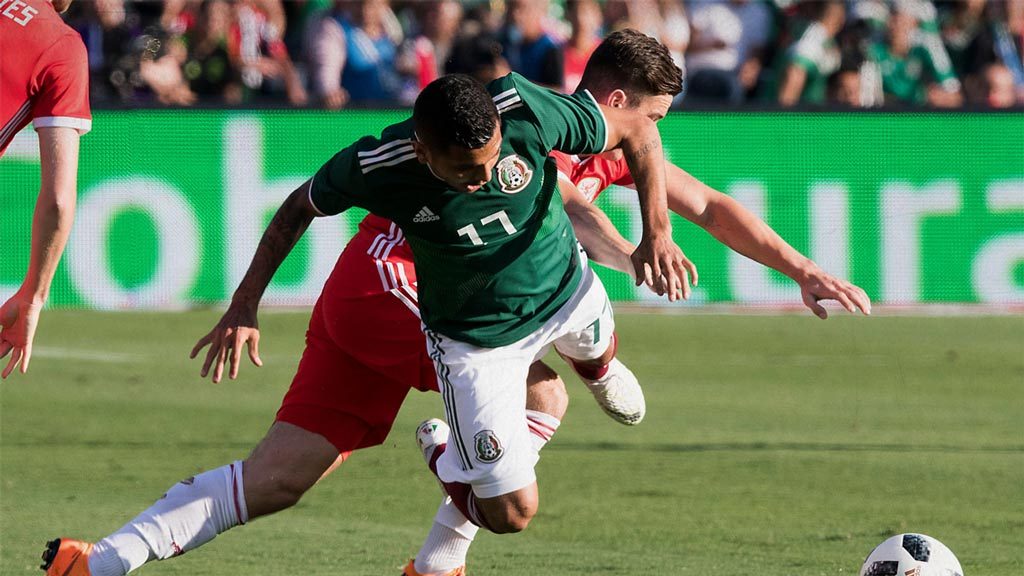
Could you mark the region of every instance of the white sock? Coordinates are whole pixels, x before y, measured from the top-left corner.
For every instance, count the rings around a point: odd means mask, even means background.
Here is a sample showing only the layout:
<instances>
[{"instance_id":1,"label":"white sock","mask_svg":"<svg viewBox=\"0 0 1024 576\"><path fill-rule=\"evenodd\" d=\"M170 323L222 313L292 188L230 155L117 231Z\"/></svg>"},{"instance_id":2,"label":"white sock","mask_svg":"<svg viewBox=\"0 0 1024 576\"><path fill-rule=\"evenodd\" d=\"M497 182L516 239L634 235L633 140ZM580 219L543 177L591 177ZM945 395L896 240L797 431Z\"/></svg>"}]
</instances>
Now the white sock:
<instances>
[{"instance_id":1,"label":"white sock","mask_svg":"<svg viewBox=\"0 0 1024 576\"><path fill-rule=\"evenodd\" d=\"M560 425L560 420L551 415L543 412L526 409L527 421L531 434L531 439L533 448L538 454L555 433Z\"/></svg>"},{"instance_id":2,"label":"white sock","mask_svg":"<svg viewBox=\"0 0 1024 576\"><path fill-rule=\"evenodd\" d=\"M416 571L422 574L443 574L465 564L468 550L478 530L477 526L470 522L451 502L450 498L446 497L439 508L434 520L433 526L415 560L414 565ZM531 434L532 447L538 454L554 434L560 424L560 420L548 414L532 410L527 410L527 421Z\"/></svg>"},{"instance_id":3,"label":"white sock","mask_svg":"<svg viewBox=\"0 0 1024 576\"><path fill-rule=\"evenodd\" d=\"M211 540L217 535L248 520L242 482L242 462L237 461L229 465L197 475L176 484L159 500L119 530L96 544L89 558L89 568L92 576L122 576L155 559L161 560L182 554Z\"/></svg>"},{"instance_id":4,"label":"white sock","mask_svg":"<svg viewBox=\"0 0 1024 576\"><path fill-rule=\"evenodd\" d=\"M438 510L432 528L414 562L415 570L422 574L445 574L465 564L468 550L479 528L466 519L451 502L450 497L445 497Z\"/></svg>"}]
</instances>

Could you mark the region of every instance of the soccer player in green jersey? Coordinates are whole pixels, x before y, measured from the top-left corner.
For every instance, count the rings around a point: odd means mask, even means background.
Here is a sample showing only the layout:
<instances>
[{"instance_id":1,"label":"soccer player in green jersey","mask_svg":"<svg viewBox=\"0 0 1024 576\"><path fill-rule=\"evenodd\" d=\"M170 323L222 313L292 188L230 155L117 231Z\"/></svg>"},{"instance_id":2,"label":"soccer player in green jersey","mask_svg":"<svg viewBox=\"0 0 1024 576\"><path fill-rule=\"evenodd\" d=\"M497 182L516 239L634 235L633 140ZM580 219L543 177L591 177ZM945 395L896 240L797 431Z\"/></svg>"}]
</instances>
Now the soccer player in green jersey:
<instances>
[{"instance_id":1,"label":"soccer player in green jersey","mask_svg":"<svg viewBox=\"0 0 1024 576\"><path fill-rule=\"evenodd\" d=\"M243 284L264 287L313 218L360 206L400 224L416 258L421 316L453 432L450 451L430 445L430 460L465 516L497 532L521 530L536 511L537 489L532 468L538 457L526 425L526 382L530 365L552 346L574 361L577 370L599 370L614 361L613 322L603 286L579 258L576 240L556 191L555 168L547 153L556 148L586 154L620 146L628 158L641 192L645 237L634 258L636 276L672 299L682 296L687 260L672 242L666 211L663 153L654 121L635 112L602 107L585 93L566 97L537 87L513 74L484 87L466 76L446 76L427 87L418 100L411 120L386 128L381 138L366 137L337 154L309 181L290 195L267 228ZM94 548L87 544L66 554L71 572L47 562L48 573L99 576L123 574L151 560L172 557L207 542L220 532L290 505L296 500L247 502L251 490L249 468L238 462L175 484L166 496ZM234 367L242 344L236 339L218 351L218 367L230 353ZM55 541L49 555L60 557L65 543Z\"/></svg>"},{"instance_id":2,"label":"soccer player in green jersey","mask_svg":"<svg viewBox=\"0 0 1024 576\"><path fill-rule=\"evenodd\" d=\"M333 214L355 204L394 221L404 230L416 259L422 319L444 399L452 441L442 423L435 422L430 434L420 434L426 457L458 509L475 524L499 533L523 530L537 510L537 486L533 469L537 456L524 423L527 369L552 346L580 365L605 366L613 359L612 320L604 289L589 268L581 267L574 234L557 195L555 164L546 156L556 148L572 153L595 153L621 145L637 172L646 234L634 259L636 275L657 286L663 273L670 300L681 295L686 273L681 252L662 233L668 229L660 139L652 120L636 113L599 106L586 92L566 97L538 88L514 74L489 84L487 91L466 76L448 76L427 87L417 100L412 120L386 129L381 139L364 139L335 156L316 174L309 188L308 204L320 214Z\"/></svg>"},{"instance_id":3,"label":"soccer player in green jersey","mask_svg":"<svg viewBox=\"0 0 1024 576\"><path fill-rule=\"evenodd\" d=\"M870 300L861 288L828 273L792 247L763 221L732 198L713 189L672 163L666 162L668 209L698 225L731 249L786 275L800 286L804 304L818 317L827 319L827 311L821 304L821 300L835 300L850 312L870 313ZM601 104L614 108L633 110L656 121L665 117L682 84L681 72L675 65L668 50L656 40L639 32L627 29L610 34L595 51L588 63L578 90L588 92ZM570 159L557 152L561 193L580 240L592 260L627 273L632 273L631 256L634 248L599 210L594 212L592 202L603 189L612 184L633 186L629 170L620 151L614 150L598 156ZM477 532L471 527L452 522L453 513L442 506L426 541L413 562L405 569L404 576L458 576L464 568L469 547ZM432 433L429 427L421 435L429 439Z\"/></svg>"}]
</instances>

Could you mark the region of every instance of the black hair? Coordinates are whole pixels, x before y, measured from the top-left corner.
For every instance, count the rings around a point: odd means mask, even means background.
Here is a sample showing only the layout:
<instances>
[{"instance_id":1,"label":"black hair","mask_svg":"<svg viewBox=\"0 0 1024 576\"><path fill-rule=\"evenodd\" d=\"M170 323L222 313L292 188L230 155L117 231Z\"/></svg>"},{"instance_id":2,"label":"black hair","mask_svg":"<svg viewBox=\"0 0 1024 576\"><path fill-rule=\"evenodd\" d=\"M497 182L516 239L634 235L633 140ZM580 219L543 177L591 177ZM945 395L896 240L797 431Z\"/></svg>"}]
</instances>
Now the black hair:
<instances>
[{"instance_id":1,"label":"black hair","mask_svg":"<svg viewBox=\"0 0 1024 576\"><path fill-rule=\"evenodd\" d=\"M498 120L498 113L491 95L483 85L472 77L461 74L451 74L439 78L428 84L418 96L414 105L413 118L417 137L427 145L444 147L457 146L468 149L479 149L492 140Z\"/></svg>"}]
</instances>

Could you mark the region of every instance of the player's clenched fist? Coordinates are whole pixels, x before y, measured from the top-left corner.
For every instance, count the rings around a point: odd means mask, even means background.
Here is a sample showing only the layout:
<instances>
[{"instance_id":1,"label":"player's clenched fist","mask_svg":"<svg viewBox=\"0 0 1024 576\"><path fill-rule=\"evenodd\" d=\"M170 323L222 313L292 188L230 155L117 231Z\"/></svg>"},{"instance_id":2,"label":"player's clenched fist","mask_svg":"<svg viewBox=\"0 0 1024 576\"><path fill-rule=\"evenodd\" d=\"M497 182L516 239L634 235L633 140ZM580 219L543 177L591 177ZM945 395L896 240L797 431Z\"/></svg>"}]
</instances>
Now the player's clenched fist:
<instances>
[{"instance_id":1,"label":"player's clenched fist","mask_svg":"<svg viewBox=\"0 0 1024 576\"><path fill-rule=\"evenodd\" d=\"M256 309L250 306L233 302L215 327L198 341L190 353L190 358L195 358L204 347L209 346L200 374L205 379L213 366L212 382L217 383L222 379L225 363L229 361L229 378L235 379L238 373L243 345L247 347L250 360L258 367L263 365L258 353L259 332Z\"/></svg>"},{"instance_id":2,"label":"player's clenched fist","mask_svg":"<svg viewBox=\"0 0 1024 576\"><path fill-rule=\"evenodd\" d=\"M691 285L696 287L698 278L696 267L683 253L679 247L672 241L670 235L652 235L646 234L631 257L636 273L636 281L638 286L645 283L660 295L668 294L669 300L688 299L691 293Z\"/></svg>"}]
</instances>

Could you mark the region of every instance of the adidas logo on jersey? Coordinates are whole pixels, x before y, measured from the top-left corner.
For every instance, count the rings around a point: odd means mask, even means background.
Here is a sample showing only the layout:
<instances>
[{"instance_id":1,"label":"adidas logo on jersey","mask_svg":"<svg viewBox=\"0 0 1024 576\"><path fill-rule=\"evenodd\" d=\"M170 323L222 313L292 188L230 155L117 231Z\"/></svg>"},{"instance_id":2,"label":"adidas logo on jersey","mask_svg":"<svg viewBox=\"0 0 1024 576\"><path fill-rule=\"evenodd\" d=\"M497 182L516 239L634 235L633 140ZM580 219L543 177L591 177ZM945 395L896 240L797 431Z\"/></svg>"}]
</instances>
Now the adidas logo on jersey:
<instances>
[{"instance_id":1,"label":"adidas logo on jersey","mask_svg":"<svg viewBox=\"0 0 1024 576\"><path fill-rule=\"evenodd\" d=\"M436 221L440 219L440 217L433 213L428 207L424 206L416 215L413 219L413 223L423 223Z\"/></svg>"}]
</instances>

